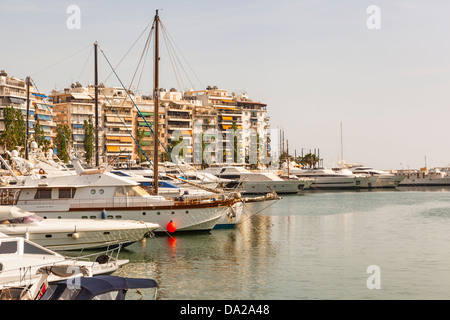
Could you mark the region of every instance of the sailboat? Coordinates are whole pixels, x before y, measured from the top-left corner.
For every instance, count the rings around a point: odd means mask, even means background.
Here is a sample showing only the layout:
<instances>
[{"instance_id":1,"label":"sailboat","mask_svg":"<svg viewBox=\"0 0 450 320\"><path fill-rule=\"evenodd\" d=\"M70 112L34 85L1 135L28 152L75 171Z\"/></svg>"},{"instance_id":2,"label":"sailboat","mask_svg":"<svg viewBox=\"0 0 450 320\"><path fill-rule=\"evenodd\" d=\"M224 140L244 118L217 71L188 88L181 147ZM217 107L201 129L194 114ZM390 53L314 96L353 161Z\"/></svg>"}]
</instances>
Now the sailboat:
<instances>
[{"instance_id":1,"label":"sailboat","mask_svg":"<svg viewBox=\"0 0 450 320\"><path fill-rule=\"evenodd\" d=\"M72 155L72 161L76 174L72 175L58 176L34 175L17 178L13 183L0 187L0 200L1 204L15 205L21 209L34 212L44 218L68 219L121 219L134 220L155 223L159 225L154 233L171 233L185 231L210 231L221 218L227 215L232 207L235 212L243 210L243 200L217 195L207 199L168 199L158 194L158 121L154 121L154 130L153 192L147 192L135 181L115 175L106 169L88 170L84 169L79 159ZM155 79L154 83L155 119L159 118L158 110L159 102L159 66L158 27L160 23L158 9L154 18L155 30ZM97 42L94 49L97 56ZM98 86L96 81L96 92Z\"/></svg>"}]
</instances>

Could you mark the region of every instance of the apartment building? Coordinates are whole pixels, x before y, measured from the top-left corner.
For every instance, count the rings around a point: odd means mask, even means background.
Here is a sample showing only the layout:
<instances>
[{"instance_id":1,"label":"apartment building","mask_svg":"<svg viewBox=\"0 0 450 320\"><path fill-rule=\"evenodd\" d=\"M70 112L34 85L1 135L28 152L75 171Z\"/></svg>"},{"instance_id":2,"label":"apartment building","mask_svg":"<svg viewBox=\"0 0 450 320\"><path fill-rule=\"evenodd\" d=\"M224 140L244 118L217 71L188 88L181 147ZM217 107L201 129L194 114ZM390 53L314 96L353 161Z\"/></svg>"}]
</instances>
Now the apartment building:
<instances>
[{"instance_id":1,"label":"apartment building","mask_svg":"<svg viewBox=\"0 0 450 320\"><path fill-rule=\"evenodd\" d=\"M54 105L53 109L56 121L59 126L67 125L71 131L73 148L75 153L78 157L83 157L85 151L83 142L84 136L84 128L83 130L84 121L90 118L95 125L95 106L94 95L89 87L84 87L79 83L72 84L70 88L66 88L61 91L52 91L49 96L53 101ZM99 150L103 150L104 146L103 141L103 122L101 117L99 117ZM105 161L104 157L101 157L102 153L100 151L100 163ZM101 114L101 104L99 104L99 114Z\"/></svg>"},{"instance_id":2,"label":"apartment building","mask_svg":"<svg viewBox=\"0 0 450 320\"><path fill-rule=\"evenodd\" d=\"M33 141L34 130L34 126L36 119L39 119L39 124L43 127L45 139L50 141L50 145L51 145L56 135L56 123L53 114L53 104L51 98L43 94L36 92L35 88L30 84L28 111L28 125L29 141ZM16 77L10 76L3 70L0 73L0 134L5 130L3 118L3 109L6 107L13 107L21 111L25 121L27 116L27 81ZM3 145L0 148L0 153L4 154ZM17 146L23 148L26 146Z\"/></svg>"},{"instance_id":3,"label":"apartment building","mask_svg":"<svg viewBox=\"0 0 450 320\"><path fill-rule=\"evenodd\" d=\"M136 105L134 112L134 136L140 145L135 144L133 159L141 162L148 162L147 158L153 163L154 151L154 133L153 135L155 120L155 113L154 100L147 96L140 97L136 97L135 101ZM158 145L158 151L159 159L163 160L167 143L167 139L166 108L161 105L158 110L159 118L158 125L159 123L159 130L158 134L160 143ZM140 114L136 108L139 108Z\"/></svg>"}]
</instances>

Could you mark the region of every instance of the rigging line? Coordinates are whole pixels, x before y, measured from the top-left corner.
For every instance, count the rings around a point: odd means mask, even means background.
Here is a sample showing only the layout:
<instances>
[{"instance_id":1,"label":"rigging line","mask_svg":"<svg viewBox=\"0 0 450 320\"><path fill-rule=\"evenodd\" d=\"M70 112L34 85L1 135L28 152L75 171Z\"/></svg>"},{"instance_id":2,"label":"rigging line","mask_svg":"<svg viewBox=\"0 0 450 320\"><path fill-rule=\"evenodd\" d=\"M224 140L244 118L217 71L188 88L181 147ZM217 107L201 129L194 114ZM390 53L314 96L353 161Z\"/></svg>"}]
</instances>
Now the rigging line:
<instances>
[{"instance_id":1,"label":"rigging line","mask_svg":"<svg viewBox=\"0 0 450 320\"><path fill-rule=\"evenodd\" d=\"M30 75L33 76L34 76L62 62L83 51L92 46L91 45L90 43L89 46L87 46L78 51L75 52L56 62L51 65L46 67L43 69L32 74Z\"/></svg>"},{"instance_id":2,"label":"rigging line","mask_svg":"<svg viewBox=\"0 0 450 320\"><path fill-rule=\"evenodd\" d=\"M144 71L145 67L145 63L147 60L147 56L149 51L147 47L147 49L145 55L144 62L142 67L141 72L136 88L136 90L139 90L139 88L141 81Z\"/></svg>"},{"instance_id":3,"label":"rigging line","mask_svg":"<svg viewBox=\"0 0 450 320\"><path fill-rule=\"evenodd\" d=\"M125 54L116 66L116 68L120 65L132 49L148 28L154 22L150 22L152 23L149 23L132 45ZM105 84L106 82L113 73L114 72L111 72L104 81ZM152 28L153 30L153 25Z\"/></svg>"},{"instance_id":4,"label":"rigging line","mask_svg":"<svg viewBox=\"0 0 450 320\"><path fill-rule=\"evenodd\" d=\"M190 83L192 87L192 88L196 88L195 87L190 78L178 56L175 49L174 48L171 41L167 37L168 41L167 41L172 49L175 56L179 64L185 75L187 79ZM162 31L163 30L162 34L165 35L166 30L163 27Z\"/></svg>"},{"instance_id":5,"label":"rigging line","mask_svg":"<svg viewBox=\"0 0 450 320\"><path fill-rule=\"evenodd\" d=\"M158 139L159 144L163 147L165 151L169 156L171 160L171 162L175 163L182 173L185 175L184 171L180 168L178 164L174 162L172 157L171 155L164 144L163 144L159 138L154 132L152 128L147 121L145 117L141 112L134 101L131 97L129 93L129 91L127 91L125 87L123 83L112 66L109 60L101 47L100 50L108 64L122 86L123 89L126 90L127 94L127 95L133 104L134 106L138 111L138 116L142 117L146 124L150 129L156 139ZM155 119L155 121L159 121L159 119ZM157 153L157 150L153 151ZM155 108L157 107L156 105Z\"/></svg>"},{"instance_id":6,"label":"rigging line","mask_svg":"<svg viewBox=\"0 0 450 320\"><path fill-rule=\"evenodd\" d=\"M142 53L137 66L134 74L130 83L129 88L131 88L132 84L137 73L140 65L145 54L145 59L147 56L148 50L150 42L152 37L154 26L153 24L144 46L144 49ZM143 69L145 64L145 60L144 58L144 63L142 67L142 71Z\"/></svg>"},{"instance_id":7,"label":"rigging line","mask_svg":"<svg viewBox=\"0 0 450 320\"><path fill-rule=\"evenodd\" d=\"M180 82L177 75L177 70L176 72L174 64L173 62L171 53L168 47L166 36L164 32L162 33L165 39L166 39L165 43L166 47L169 57L169 59L172 65L172 69L173 69L176 80L181 91L182 87L182 85L181 87Z\"/></svg>"},{"instance_id":8,"label":"rigging line","mask_svg":"<svg viewBox=\"0 0 450 320\"><path fill-rule=\"evenodd\" d=\"M131 137L149 162L153 165L151 161L149 159L146 154L142 149L140 145L134 137L132 133L130 132L125 123L122 119L122 118L117 112L110 102L109 100L103 92L103 95L106 100L112 109L119 118L122 123Z\"/></svg>"},{"instance_id":9,"label":"rigging line","mask_svg":"<svg viewBox=\"0 0 450 320\"><path fill-rule=\"evenodd\" d=\"M182 52L178 47L175 42L174 42L172 37L165 26L164 26L161 21L162 28L166 30L164 31L167 32L169 38L173 40L170 41L173 42L175 46L178 50L183 58L186 62L189 68L194 75L197 80L203 89L204 86L203 83L202 83L193 69L190 65L188 61L184 56Z\"/></svg>"},{"instance_id":10,"label":"rigging line","mask_svg":"<svg viewBox=\"0 0 450 320\"><path fill-rule=\"evenodd\" d=\"M93 51L94 47L92 46L88 56L81 71L77 81L79 82L84 71Z\"/></svg>"},{"instance_id":11,"label":"rigging line","mask_svg":"<svg viewBox=\"0 0 450 320\"><path fill-rule=\"evenodd\" d=\"M100 47L100 50L102 53L104 57L116 76L122 86L124 90L126 90L127 94L129 98L132 102L135 107L138 111L138 116L142 117L147 125L158 140L158 141L163 148L164 148L166 152L170 157L172 159L171 155L170 154L164 145L160 140L159 137L156 136L151 126L150 126L145 118L139 109L134 101L131 97L128 90L127 90L118 76L116 72L110 63L103 50ZM158 119L155 119L155 121L158 121Z\"/></svg>"}]
</instances>

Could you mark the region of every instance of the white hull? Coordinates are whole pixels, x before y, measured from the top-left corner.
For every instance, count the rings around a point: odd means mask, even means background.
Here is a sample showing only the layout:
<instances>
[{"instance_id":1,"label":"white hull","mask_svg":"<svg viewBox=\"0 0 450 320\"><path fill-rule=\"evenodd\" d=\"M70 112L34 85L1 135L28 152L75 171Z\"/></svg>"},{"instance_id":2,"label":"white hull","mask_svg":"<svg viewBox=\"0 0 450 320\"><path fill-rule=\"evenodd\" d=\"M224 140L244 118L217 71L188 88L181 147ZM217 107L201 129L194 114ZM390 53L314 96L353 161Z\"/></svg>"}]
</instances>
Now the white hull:
<instances>
[{"instance_id":1,"label":"white hull","mask_svg":"<svg viewBox=\"0 0 450 320\"><path fill-rule=\"evenodd\" d=\"M398 186L404 179L404 176L397 176L393 175L395 176L381 176L377 177L377 179L375 183L372 187L379 188L390 188Z\"/></svg>"},{"instance_id":2,"label":"white hull","mask_svg":"<svg viewBox=\"0 0 450 320\"><path fill-rule=\"evenodd\" d=\"M90 207L70 208L70 210L61 210L62 208L52 204L44 206L37 206L33 204L25 204L18 201L17 207L30 211L32 210L45 219L101 219L105 214L108 219L130 220L141 221L158 224L160 226L154 230L155 233L168 232L167 225L172 221L176 227L176 231L206 231L211 230L226 211L228 206L204 207L197 208L186 206L177 206L155 209L155 207L142 207L118 208L112 207L104 209L101 207L96 208Z\"/></svg>"},{"instance_id":3,"label":"white hull","mask_svg":"<svg viewBox=\"0 0 450 320\"><path fill-rule=\"evenodd\" d=\"M239 190L241 193L250 194L266 194L274 191L278 194L294 194L299 192L305 187L305 183L299 180L288 180L284 181L241 181L242 184Z\"/></svg>"},{"instance_id":4,"label":"white hull","mask_svg":"<svg viewBox=\"0 0 450 320\"><path fill-rule=\"evenodd\" d=\"M360 188L361 183L361 179L342 177L316 177L315 180L311 186L311 189L348 189L350 188L355 189Z\"/></svg>"},{"instance_id":5,"label":"white hull","mask_svg":"<svg viewBox=\"0 0 450 320\"><path fill-rule=\"evenodd\" d=\"M231 228L238 224L242 217L244 210L244 204L243 202L239 202L232 205L234 206L229 207L219 220L217 222L214 228L216 229L225 228Z\"/></svg>"},{"instance_id":6,"label":"white hull","mask_svg":"<svg viewBox=\"0 0 450 320\"><path fill-rule=\"evenodd\" d=\"M450 186L450 176L438 177L431 177L425 176L424 178L421 174L418 176L415 174L411 174L409 178L408 177L401 182L400 181L399 186Z\"/></svg>"},{"instance_id":7,"label":"white hull","mask_svg":"<svg viewBox=\"0 0 450 320\"><path fill-rule=\"evenodd\" d=\"M143 239L147 233L154 231L159 226L155 224L135 221L102 220L72 219L46 219L36 224L10 224L0 225L0 232L10 236L21 236L40 245L53 250L68 250L91 249L97 249L120 244L127 245Z\"/></svg>"}]
</instances>

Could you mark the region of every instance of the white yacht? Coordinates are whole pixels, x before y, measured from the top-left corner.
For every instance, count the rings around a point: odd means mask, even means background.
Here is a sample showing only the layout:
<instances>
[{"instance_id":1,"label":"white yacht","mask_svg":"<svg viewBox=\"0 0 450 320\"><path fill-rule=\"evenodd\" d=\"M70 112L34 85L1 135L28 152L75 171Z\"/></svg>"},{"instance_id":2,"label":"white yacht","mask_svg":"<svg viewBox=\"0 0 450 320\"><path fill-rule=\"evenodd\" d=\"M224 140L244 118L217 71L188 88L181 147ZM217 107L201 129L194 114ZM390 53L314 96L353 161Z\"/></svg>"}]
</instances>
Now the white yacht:
<instances>
[{"instance_id":1,"label":"white yacht","mask_svg":"<svg viewBox=\"0 0 450 320\"><path fill-rule=\"evenodd\" d=\"M381 170L376 170L370 167L362 166L349 167L350 171L356 174L365 174L370 176L376 178L375 181L370 181L366 187L371 188L389 188L398 186L406 177L406 175L397 175Z\"/></svg>"},{"instance_id":2,"label":"white yacht","mask_svg":"<svg viewBox=\"0 0 450 320\"><path fill-rule=\"evenodd\" d=\"M168 232L168 225L172 231L207 231L212 229L223 214L228 210L229 206L238 205L241 201L234 199L215 199L187 200L167 199L161 196L148 194L137 182L100 170L84 170L78 160L73 162L77 175L55 176L35 175L20 177L15 183L0 187L0 200L1 204L15 205L24 210L35 212L44 218L68 219L101 219L103 215L110 219L121 219L142 221L154 223L160 225L154 232Z\"/></svg>"},{"instance_id":3,"label":"white yacht","mask_svg":"<svg viewBox=\"0 0 450 320\"><path fill-rule=\"evenodd\" d=\"M142 239L160 226L156 224L142 221L99 219L94 220L90 219L44 219L32 212L26 211L15 206L4 205L0 207L0 232L10 236L22 236L29 240L53 250L71 250L104 248L120 244L124 247Z\"/></svg>"},{"instance_id":4,"label":"white yacht","mask_svg":"<svg viewBox=\"0 0 450 320\"><path fill-rule=\"evenodd\" d=\"M307 182L297 179L292 179L284 180L270 172L256 171L258 172L251 171L239 166L223 166L221 167L211 167L204 170L206 172L214 175L221 179L223 178L231 181L226 184L225 187L234 189L246 194L266 194L274 191L278 194L292 194L300 192L305 186Z\"/></svg>"},{"instance_id":5,"label":"white yacht","mask_svg":"<svg viewBox=\"0 0 450 320\"><path fill-rule=\"evenodd\" d=\"M7 299L9 294L15 293L11 289L23 288L27 289L37 283L40 286L45 283L39 283L39 281L51 282L84 276L92 276L112 273L129 261L117 259L121 247L112 250L108 250L85 256L75 258L71 257L67 257L48 249L22 237L11 237L4 234L0 233L0 294L1 298ZM38 287L37 290L42 289Z\"/></svg>"},{"instance_id":6,"label":"white yacht","mask_svg":"<svg viewBox=\"0 0 450 320\"><path fill-rule=\"evenodd\" d=\"M311 189L347 189L351 188L356 189L360 188L360 186L366 184L370 177L362 176L358 176L352 173L346 172L338 172L331 169L318 168L316 169L311 169L289 168L290 174L294 175L300 178L310 178L315 179L311 186Z\"/></svg>"},{"instance_id":7,"label":"white yacht","mask_svg":"<svg viewBox=\"0 0 450 320\"><path fill-rule=\"evenodd\" d=\"M402 186L450 186L450 177L449 172L438 168L427 170L410 170L398 172L396 175L400 175L406 177L397 185Z\"/></svg>"}]
</instances>

